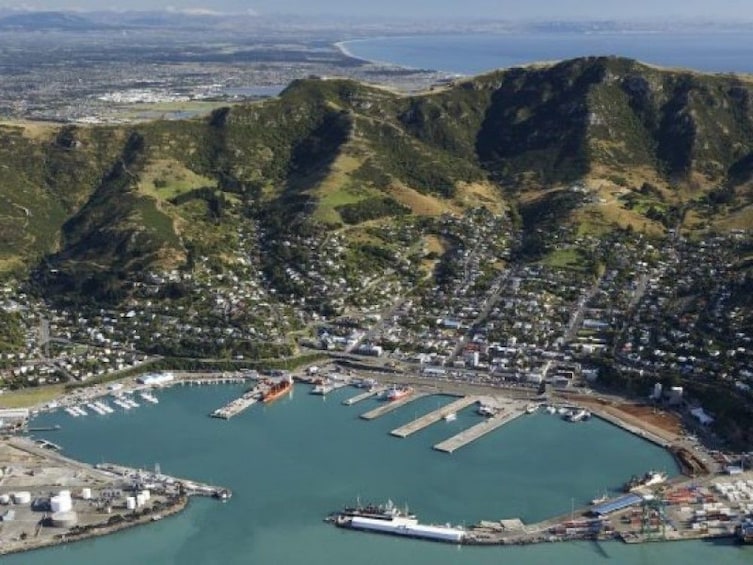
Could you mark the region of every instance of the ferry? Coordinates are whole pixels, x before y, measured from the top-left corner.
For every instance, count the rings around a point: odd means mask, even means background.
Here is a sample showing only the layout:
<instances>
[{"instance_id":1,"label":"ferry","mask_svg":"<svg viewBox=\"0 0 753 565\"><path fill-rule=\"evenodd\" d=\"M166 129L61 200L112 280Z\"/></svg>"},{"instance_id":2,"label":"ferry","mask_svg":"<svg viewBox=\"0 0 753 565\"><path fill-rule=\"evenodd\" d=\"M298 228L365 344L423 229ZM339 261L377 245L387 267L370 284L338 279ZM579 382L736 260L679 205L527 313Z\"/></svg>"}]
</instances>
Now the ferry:
<instances>
[{"instance_id":1,"label":"ferry","mask_svg":"<svg viewBox=\"0 0 753 565\"><path fill-rule=\"evenodd\" d=\"M390 500L386 505L374 505L347 507L328 518L335 526L350 529L437 541L460 544L466 540L467 533L465 529L459 527L430 525L420 524L414 515L396 508Z\"/></svg>"},{"instance_id":2,"label":"ferry","mask_svg":"<svg viewBox=\"0 0 753 565\"><path fill-rule=\"evenodd\" d=\"M394 386L387 390L386 397L387 401L394 401L409 395L413 392L413 388L409 387L396 387Z\"/></svg>"},{"instance_id":3,"label":"ferry","mask_svg":"<svg viewBox=\"0 0 753 565\"><path fill-rule=\"evenodd\" d=\"M279 398L291 390L293 385L292 379L288 378L280 381L272 385L270 389L265 392L262 397L262 401L265 403L271 402Z\"/></svg>"}]
</instances>

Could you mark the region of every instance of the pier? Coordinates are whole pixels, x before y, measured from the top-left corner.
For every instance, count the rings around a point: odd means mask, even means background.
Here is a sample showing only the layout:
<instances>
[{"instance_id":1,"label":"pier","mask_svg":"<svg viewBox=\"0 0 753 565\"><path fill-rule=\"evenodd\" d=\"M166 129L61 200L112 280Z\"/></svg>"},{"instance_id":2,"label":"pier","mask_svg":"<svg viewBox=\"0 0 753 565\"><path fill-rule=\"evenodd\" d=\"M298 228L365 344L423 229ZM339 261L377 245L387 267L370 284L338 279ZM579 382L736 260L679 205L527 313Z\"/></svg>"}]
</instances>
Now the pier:
<instances>
[{"instance_id":1,"label":"pier","mask_svg":"<svg viewBox=\"0 0 753 565\"><path fill-rule=\"evenodd\" d=\"M425 428L434 423L439 421L448 415L459 411L479 401L481 397L477 396L467 396L459 399L451 403L425 415L405 425L395 429L390 432L393 436L404 438Z\"/></svg>"},{"instance_id":2,"label":"pier","mask_svg":"<svg viewBox=\"0 0 753 565\"><path fill-rule=\"evenodd\" d=\"M365 413L360 416L362 419L369 420L375 419L413 401L423 397L428 396L428 393L414 393L396 400L387 402L384 404L370 411Z\"/></svg>"},{"instance_id":3,"label":"pier","mask_svg":"<svg viewBox=\"0 0 753 565\"><path fill-rule=\"evenodd\" d=\"M262 388L258 386L248 391L238 398L230 402L223 407L213 411L210 415L211 417L223 419L229 419L237 415L257 402L262 392Z\"/></svg>"},{"instance_id":4,"label":"pier","mask_svg":"<svg viewBox=\"0 0 753 565\"><path fill-rule=\"evenodd\" d=\"M349 406L360 402L374 396L379 394L385 390L386 390L386 387L379 387L359 394L353 397L347 399L342 402L342 404Z\"/></svg>"},{"instance_id":5,"label":"pier","mask_svg":"<svg viewBox=\"0 0 753 565\"><path fill-rule=\"evenodd\" d=\"M517 407L510 410L505 411L465 430L454 436L433 446L435 450L451 453L491 432L517 418L525 413L525 409L521 407Z\"/></svg>"}]
</instances>

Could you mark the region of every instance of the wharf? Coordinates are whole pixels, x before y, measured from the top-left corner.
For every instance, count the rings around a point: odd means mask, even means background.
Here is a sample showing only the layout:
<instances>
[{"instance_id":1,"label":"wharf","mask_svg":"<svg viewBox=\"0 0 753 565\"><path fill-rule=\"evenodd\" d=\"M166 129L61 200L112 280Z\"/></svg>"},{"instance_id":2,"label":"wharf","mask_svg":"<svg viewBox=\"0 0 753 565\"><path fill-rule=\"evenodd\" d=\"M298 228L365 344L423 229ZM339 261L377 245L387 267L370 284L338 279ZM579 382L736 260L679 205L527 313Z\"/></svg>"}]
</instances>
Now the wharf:
<instances>
[{"instance_id":1,"label":"wharf","mask_svg":"<svg viewBox=\"0 0 753 565\"><path fill-rule=\"evenodd\" d=\"M451 453L472 442L511 421L519 417L525 413L525 408L514 408L511 410L505 411L465 430L454 436L433 446L435 450Z\"/></svg>"},{"instance_id":2,"label":"wharf","mask_svg":"<svg viewBox=\"0 0 753 565\"><path fill-rule=\"evenodd\" d=\"M223 375L180 376L177 383L184 386L205 385L230 384L240 384L247 383L250 379L244 376L223 374Z\"/></svg>"},{"instance_id":3,"label":"wharf","mask_svg":"<svg viewBox=\"0 0 753 565\"><path fill-rule=\"evenodd\" d=\"M358 403L371 397L377 395L386 390L386 387L379 387L359 394L353 397L346 399L341 403L348 406Z\"/></svg>"},{"instance_id":4,"label":"wharf","mask_svg":"<svg viewBox=\"0 0 753 565\"><path fill-rule=\"evenodd\" d=\"M396 400L387 402L386 403L370 411L360 415L361 419L370 420L375 419L413 401L429 395L429 393L414 393Z\"/></svg>"},{"instance_id":5,"label":"wharf","mask_svg":"<svg viewBox=\"0 0 753 565\"><path fill-rule=\"evenodd\" d=\"M672 445L672 442L649 431L628 423L616 416L611 414L605 410L597 409L599 408L590 407L591 414L614 425L657 445L666 449Z\"/></svg>"},{"instance_id":6,"label":"wharf","mask_svg":"<svg viewBox=\"0 0 753 565\"><path fill-rule=\"evenodd\" d=\"M213 411L210 415L211 417L223 419L229 419L237 415L257 402L259 397L262 393L262 388L258 386L248 391L240 397L230 402L223 407Z\"/></svg>"},{"instance_id":7,"label":"wharf","mask_svg":"<svg viewBox=\"0 0 753 565\"><path fill-rule=\"evenodd\" d=\"M434 423L439 421L449 414L455 413L479 401L481 397L477 396L466 396L410 422L410 423L395 429L390 432L393 436L404 438L425 428Z\"/></svg>"}]
</instances>

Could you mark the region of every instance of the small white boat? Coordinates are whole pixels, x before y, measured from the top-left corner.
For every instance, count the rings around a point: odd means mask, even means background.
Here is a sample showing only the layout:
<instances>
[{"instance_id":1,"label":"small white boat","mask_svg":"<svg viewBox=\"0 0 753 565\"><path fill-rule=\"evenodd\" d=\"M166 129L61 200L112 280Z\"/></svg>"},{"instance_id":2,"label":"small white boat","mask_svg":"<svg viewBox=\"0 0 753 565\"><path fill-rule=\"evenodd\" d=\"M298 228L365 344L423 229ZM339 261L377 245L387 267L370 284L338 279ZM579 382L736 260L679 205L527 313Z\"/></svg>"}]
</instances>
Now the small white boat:
<instances>
[{"instance_id":1,"label":"small white boat","mask_svg":"<svg viewBox=\"0 0 753 565\"><path fill-rule=\"evenodd\" d=\"M451 422L456 420L457 418L457 414L453 412L454 413L450 413L444 416L444 420L447 422Z\"/></svg>"},{"instance_id":2,"label":"small white boat","mask_svg":"<svg viewBox=\"0 0 753 565\"><path fill-rule=\"evenodd\" d=\"M144 400L153 404L155 404L159 403L159 400L152 394L147 391L142 391L139 396Z\"/></svg>"}]
</instances>

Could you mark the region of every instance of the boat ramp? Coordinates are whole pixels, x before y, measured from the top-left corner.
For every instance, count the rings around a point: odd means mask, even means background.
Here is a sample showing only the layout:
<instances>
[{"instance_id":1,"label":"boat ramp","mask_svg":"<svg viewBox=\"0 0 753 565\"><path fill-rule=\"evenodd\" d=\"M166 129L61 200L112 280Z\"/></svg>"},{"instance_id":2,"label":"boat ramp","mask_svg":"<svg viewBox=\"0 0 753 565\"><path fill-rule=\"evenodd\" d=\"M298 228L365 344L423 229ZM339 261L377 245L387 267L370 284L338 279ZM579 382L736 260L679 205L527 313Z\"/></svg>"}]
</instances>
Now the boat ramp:
<instances>
[{"instance_id":1,"label":"boat ramp","mask_svg":"<svg viewBox=\"0 0 753 565\"><path fill-rule=\"evenodd\" d=\"M387 402L380 406L368 412L361 414L360 418L367 420L372 420L384 415L405 405L415 400L430 395L427 393L414 393L393 401Z\"/></svg>"},{"instance_id":2,"label":"boat ramp","mask_svg":"<svg viewBox=\"0 0 753 565\"><path fill-rule=\"evenodd\" d=\"M479 401L482 398L478 396L468 396L460 398L417 419L416 419L405 425L395 429L390 432L393 436L404 438L425 428L449 415L457 412Z\"/></svg>"},{"instance_id":3,"label":"boat ramp","mask_svg":"<svg viewBox=\"0 0 753 565\"><path fill-rule=\"evenodd\" d=\"M511 407L484 421L463 431L456 435L433 446L435 450L451 453L491 432L526 413L525 412L525 406L521 404L520 406Z\"/></svg>"}]
</instances>

